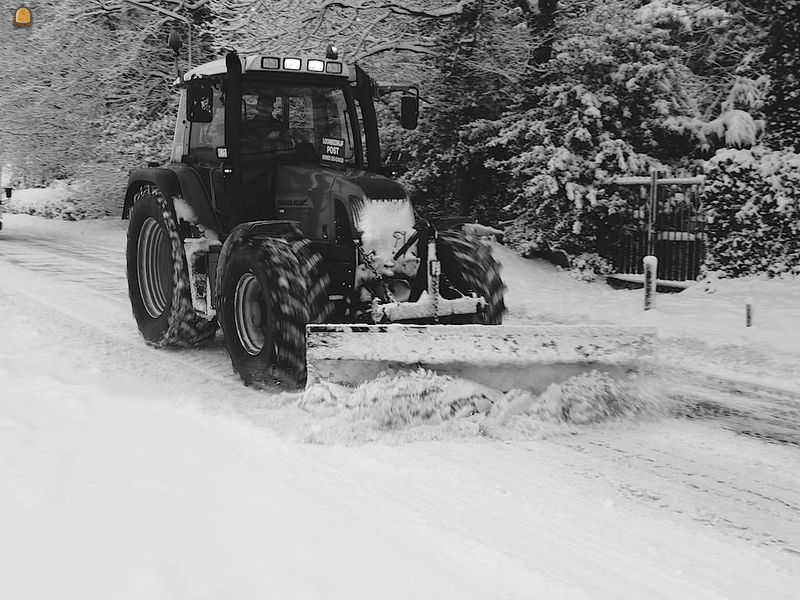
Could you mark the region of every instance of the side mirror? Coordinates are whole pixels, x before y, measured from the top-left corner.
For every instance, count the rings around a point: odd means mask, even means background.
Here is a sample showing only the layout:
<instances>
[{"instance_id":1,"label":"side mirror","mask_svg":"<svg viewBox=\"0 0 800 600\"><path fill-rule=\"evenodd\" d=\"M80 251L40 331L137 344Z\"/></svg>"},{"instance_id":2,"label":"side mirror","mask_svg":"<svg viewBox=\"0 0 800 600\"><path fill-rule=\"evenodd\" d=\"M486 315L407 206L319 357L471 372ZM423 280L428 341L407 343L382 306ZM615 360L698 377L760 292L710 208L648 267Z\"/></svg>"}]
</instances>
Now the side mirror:
<instances>
[{"instance_id":1,"label":"side mirror","mask_svg":"<svg viewBox=\"0 0 800 600\"><path fill-rule=\"evenodd\" d=\"M213 88L210 83L200 82L191 82L187 88L187 119L192 122L210 123L213 118Z\"/></svg>"},{"instance_id":2,"label":"side mirror","mask_svg":"<svg viewBox=\"0 0 800 600\"><path fill-rule=\"evenodd\" d=\"M404 129L415 129L418 123L419 107L419 99L418 95L406 93L401 98L401 124Z\"/></svg>"},{"instance_id":3,"label":"side mirror","mask_svg":"<svg viewBox=\"0 0 800 600\"><path fill-rule=\"evenodd\" d=\"M175 55L177 57L182 46L182 40L180 35L177 30L173 29L170 33L168 37L168 45Z\"/></svg>"}]
</instances>

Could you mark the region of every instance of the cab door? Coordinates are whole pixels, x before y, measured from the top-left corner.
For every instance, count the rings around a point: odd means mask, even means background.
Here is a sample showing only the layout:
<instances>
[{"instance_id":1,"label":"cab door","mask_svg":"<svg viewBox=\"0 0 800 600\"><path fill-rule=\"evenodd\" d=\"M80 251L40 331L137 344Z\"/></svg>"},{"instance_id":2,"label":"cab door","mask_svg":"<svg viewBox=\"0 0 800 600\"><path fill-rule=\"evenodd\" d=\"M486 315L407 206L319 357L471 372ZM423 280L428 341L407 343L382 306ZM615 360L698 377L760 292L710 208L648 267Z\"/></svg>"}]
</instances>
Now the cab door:
<instances>
[{"instance_id":1,"label":"cab door","mask_svg":"<svg viewBox=\"0 0 800 600\"><path fill-rule=\"evenodd\" d=\"M217 148L224 147L224 106L222 102L221 83L219 79L203 79L189 82L187 89L187 116L189 123L189 136L188 151L182 162L190 166L195 173L210 202L212 208L223 223L228 222L225 204L225 183L222 170L222 161L217 155Z\"/></svg>"}]
</instances>

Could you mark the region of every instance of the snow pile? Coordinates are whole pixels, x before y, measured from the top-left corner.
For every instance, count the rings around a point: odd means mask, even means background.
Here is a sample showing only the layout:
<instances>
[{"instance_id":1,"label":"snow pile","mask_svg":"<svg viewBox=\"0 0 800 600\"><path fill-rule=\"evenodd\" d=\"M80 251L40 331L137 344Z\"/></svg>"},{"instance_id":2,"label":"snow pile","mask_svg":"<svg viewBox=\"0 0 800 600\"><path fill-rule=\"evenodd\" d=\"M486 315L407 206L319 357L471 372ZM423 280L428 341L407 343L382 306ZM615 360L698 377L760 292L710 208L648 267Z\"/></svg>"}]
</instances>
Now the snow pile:
<instances>
[{"instance_id":1,"label":"snow pile","mask_svg":"<svg viewBox=\"0 0 800 600\"><path fill-rule=\"evenodd\" d=\"M529 438L540 438L555 434L572 433L583 427L614 422L630 422L639 417L670 415L674 402L658 392L654 379L639 377L618 378L599 371L589 371L548 387L543 393L537 395L525 390L513 390L505 393L493 407L488 416L479 426L480 433L488 437L504 439L514 434Z\"/></svg>"},{"instance_id":2,"label":"snow pile","mask_svg":"<svg viewBox=\"0 0 800 600\"><path fill-rule=\"evenodd\" d=\"M487 411L491 405L485 393L461 380L457 380L422 369L410 373L394 374L383 373L375 379L364 383L357 387L347 402L347 406L355 410L357 414L372 419L382 428L394 429L422 423L439 423L449 419Z\"/></svg>"},{"instance_id":3,"label":"snow pile","mask_svg":"<svg viewBox=\"0 0 800 600\"><path fill-rule=\"evenodd\" d=\"M74 192L73 188L62 180L56 180L50 187L13 190L11 199L3 200L4 206L9 212L14 213L36 215L51 218L60 218L68 220L77 220L86 217L71 199Z\"/></svg>"},{"instance_id":4,"label":"snow pile","mask_svg":"<svg viewBox=\"0 0 800 600\"><path fill-rule=\"evenodd\" d=\"M579 425L592 424L620 417L629 417L645 412L649 408L640 382L635 379L618 380L608 374L593 370L573 377L559 384L552 384L538 397L528 392L517 390L507 393L504 397L504 405L501 421L506 422L515 414L529 415L541 420Z\"/></svg>"},{"instance_id":5,"label":"snow pile","mask_svg":"<svg viewBox=\"0 0 800 600\"><path fill-rule=\"evenodd\" d=\"M410 372L386 371L354 388L323 382L313 385L305 391L300 400L300 406L307 409L317 407L334 408L347 414L351 421L368 421L373 427L383 430L395 430L426 424L438 424L456 418L488 413L494 400L503 393L474 382L438 374L421 368Z\"/></svg>"},{"instance_id":6,"label":"snow pile","mask_svg":"<svg viewBox=\"0 0 800 600\"><path fill-rule=\"evenodd\" d=\"M54 180L49 187L14 189L10 200L3 199L5 208L12 213L35 215L53 219L76 220L90 219L112 215L117 216L121 215L127 177L127 170L109 163L92 163L82 167L73 179L67 180Z\"/></svg>"},{"instance_id":7,"label":"snow pile","mask_svg":"<svg viewBox=\"0 0 800 600\"><path fill-rule=\"evenodd\" d=\"M354 388L323 383L312 385L300 398L300 407L321 413L327 409L333 427L341 427L340 416L356 425L347 436L352 439L354 431L360 427L374 430L409 430L423 426L434 427L465 420L472 425L459 424L448 426L464 435L480 435L492 437L505 437L512 431L535 437L617 419L628 419L645 414L666 413L665 404L639 377L617 378L599 371L590 371L551 385L540 394L518 389L502 392L470 380L452 377L421 369L409 372L386 372ZM341 437L334 435L314 436L306 441L341 441ZM312 433L319 434L322 428L317 426ZM357 437L365 437L362 430Z\"/></svg>"}]
</instances>

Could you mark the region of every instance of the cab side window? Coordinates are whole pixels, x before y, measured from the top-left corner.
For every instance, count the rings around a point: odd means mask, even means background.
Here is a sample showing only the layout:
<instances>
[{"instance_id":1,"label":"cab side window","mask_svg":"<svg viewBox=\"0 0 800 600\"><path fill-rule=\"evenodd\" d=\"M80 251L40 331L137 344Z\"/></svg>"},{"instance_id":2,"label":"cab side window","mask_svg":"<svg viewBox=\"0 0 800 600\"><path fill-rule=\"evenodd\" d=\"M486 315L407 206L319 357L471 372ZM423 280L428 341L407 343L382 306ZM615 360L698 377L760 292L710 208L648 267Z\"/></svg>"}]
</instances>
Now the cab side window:
<instances>
[{"instance_id":1,"label":"cab side window","mask_svg":"<svg viewBox=\"0 0 800 600\"><path fill-rule=\"evenodd\" d=\"M190 130L189 153L194 159L201 163L211 163L215 164L219 162L216 156L216 148L224 145L224 107L219 88L215 86L212 90L212 109L211 120L207 122L191 122Z\"/></svg>"},{"instance_id":2,"label":"cab side window","mask_svg":"<svg viewBox=\"0 0 800 600\"><path fill-rule=\"evenodd\" d=\"M367 148L367 142L366 137L361 102L357 99L355 99L355 103L357 118L360 126L359 129L361 145L361 160L363 165L368 165Z\"/></svg>"}]
</instances>

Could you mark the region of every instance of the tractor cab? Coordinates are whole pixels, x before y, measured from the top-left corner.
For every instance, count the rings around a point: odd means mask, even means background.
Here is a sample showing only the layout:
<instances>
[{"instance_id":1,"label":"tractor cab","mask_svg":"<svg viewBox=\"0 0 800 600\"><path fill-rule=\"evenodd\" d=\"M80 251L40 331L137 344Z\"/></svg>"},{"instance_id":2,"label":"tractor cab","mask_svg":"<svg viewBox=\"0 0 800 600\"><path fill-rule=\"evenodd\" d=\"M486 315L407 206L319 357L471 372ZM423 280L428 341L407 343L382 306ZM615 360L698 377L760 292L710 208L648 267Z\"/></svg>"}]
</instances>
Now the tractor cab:
<instances>
[{"instance_id":1,"label":"tractor cab","mask_svg":"<svg viewBox=\"0 0 800 600\"><path fill-rule=\"evenodd\" d=\"M242 222L282 219L300 222L302 231L312 240L331 243L334 237L351 236L352 232L339 231L338 222L350 222L348 196L364 197L364 185L382 198L405 198L403 188L381 175L380 153L373 97L385 91L409 90L405 88L379 88L357 65L349 65L330 54L325 58L305 56L240 56L232 52L225 58L191 69L177 80L181 88L179 114L171 157L173 168L192 170L209 199L220 233L224 234ZM415 120L414 107L404 100L405 121ZM331 203L331 191L337 188L343 205Z\"/></svg>"}]
</instances>

